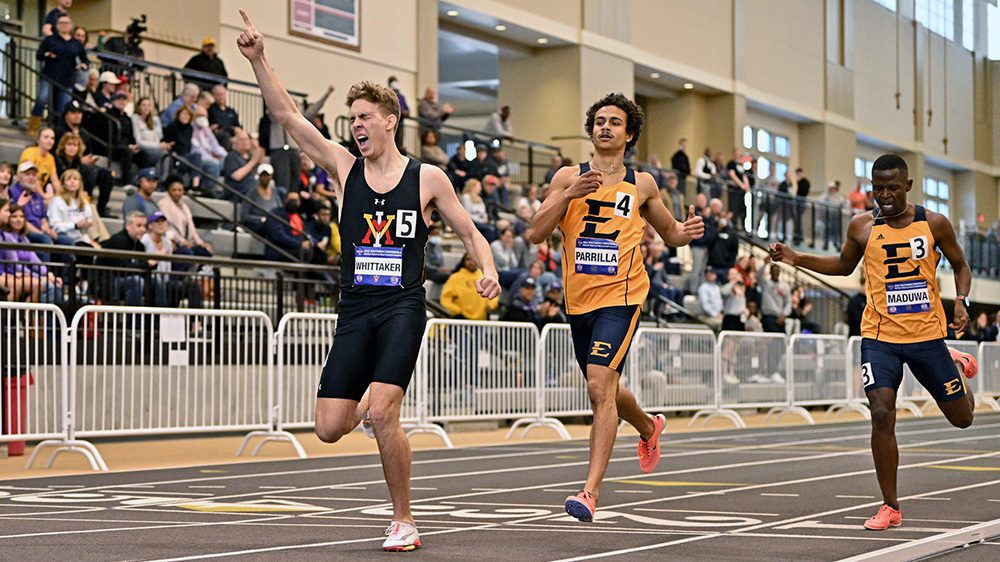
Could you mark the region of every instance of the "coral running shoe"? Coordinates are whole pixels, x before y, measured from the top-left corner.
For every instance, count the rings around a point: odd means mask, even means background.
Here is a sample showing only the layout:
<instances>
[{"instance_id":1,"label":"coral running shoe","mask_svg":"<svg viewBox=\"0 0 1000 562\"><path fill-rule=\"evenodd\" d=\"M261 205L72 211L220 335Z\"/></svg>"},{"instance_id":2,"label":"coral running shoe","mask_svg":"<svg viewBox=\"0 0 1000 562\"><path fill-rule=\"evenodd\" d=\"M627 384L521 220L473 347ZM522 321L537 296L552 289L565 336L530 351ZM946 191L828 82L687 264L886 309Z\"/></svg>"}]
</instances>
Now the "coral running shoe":
<instances>
[{"instance_id":1,"label":"coral running shoe","mask_svg":"<svg viewBox=\"0 0 1000 562\"><path fill-rule=\"evenodd\" d=\"M385 531L386 539L383 544L383 550L390 552L405 552L414 550L421 547L421 542L416 528L413 524L397 521L392 521Z\"/></svg>"},{"instance_id":2,"label":"coral running shoe","mask_svg":"<svg viewBox=\"0 0 1000 562\"><path fill-rule=\"evenodd\" d=\"M655 469L660 459L660 436L665 427L666 419L663 414L656 414L652 419L654 426L654 430L652 435L648 441L640 437L638 448L638 453L640 464L640 469L645 473L650 473Z\"/></svg>"},{"instance_id":3,"label":"coral running shoe","mask_svg":"<svg viewBox=\"0 0 1000 562\"><path fill-rule=\"evenodd\" d=\"M962 365L964 375L969 379L973 378L978 372L978 363L976 359L973 355L956 350L952 348L948 348L952 360Z\"/></svg>"},{"instance_id":4,"label":"coral running shoe","mask_svg":"<svg viewBox=\"0 0 1000 562\"><path fill-rule=\"evenodd\" d=\"M876 514L869 519L865 521L864 526L866 529L879 531L888 529L890 527L896 527L900 526L902 521L901 516L901 511L884 504Z\"/></svg>"},{"instance_id":5,"label":"coral running shoe","mask_svg":"<svg viewBox=\"0 0 1000 562\"><path fill-rule=\"evenodd\" d=\"M583 491L576 495L568 497L565 502L565 509L568 514L583 522L589 522L593 521L593 517L596 510L596 500L590 492Z\"/></svg>"}]
</instances>

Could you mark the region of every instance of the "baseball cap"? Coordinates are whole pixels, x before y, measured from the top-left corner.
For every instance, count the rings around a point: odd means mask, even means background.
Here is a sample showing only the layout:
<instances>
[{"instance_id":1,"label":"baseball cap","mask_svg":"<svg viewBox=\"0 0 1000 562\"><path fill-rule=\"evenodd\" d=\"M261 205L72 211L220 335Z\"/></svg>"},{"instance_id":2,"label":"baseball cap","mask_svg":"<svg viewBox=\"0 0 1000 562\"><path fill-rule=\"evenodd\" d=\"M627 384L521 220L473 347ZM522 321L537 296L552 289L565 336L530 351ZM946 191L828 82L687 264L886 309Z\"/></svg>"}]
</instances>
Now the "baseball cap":
<instances>
[{"instance_id":1,"label":"baseball cap","mask_svg":"<svg viewBox=\"0 0 1000 562\"><path fill-rule=\"evenodd\" d=\"M523 288L527 287L530 288L534 289L536 286L536 282L534 278L528 277L523 282L521 286Z\"/></svg>"},{"instance_id":2,"label":"baseball cap","mask_svg":"<svg viewBox=\"0 0 1000 562\"><path fill-rule=\"evenodd\" d=\"M81 105L75 99L65 106L64 110L64 114L72 112L78 112L82 113L83 109Z\"/></svg>"},{"instance_id":3,"label":"baseball cap","mask_svg":"<svg viewBox=\"0 0 1000 562\"><path fill-rule=\"evenodd\" d=\"M148 218L148 222L151 223L155 222L159 220L168 220L164 213L160 212L161 211L156 211L151 214Z\"/></svg>"},{"instance_id":4,"label":"baseball cap","mask_svg":"<svg viewBox=\"0 0 1000 562\"><path fill-rule=\"evenodd\" d=\"M212 45L212 46L216 45L216 40L212 37L205 37L201 43L202 47Z\"/></svg>"},{"instance_id":5,"label":"baseball cap","mask_svg":"<svg viewBox=\"0 0 1000 562\"><path fill-rule=\"evenodd\" d=\"M155 169L151 167L147 167L140 170L137 175L137 179L147 179L158 180L159 178L157 174Z\"/></svg>"},{"instance_id":6,"label":"baseball cap","mask_svg":"<svg viewBox=\"0 0 1000 562\"><path fill-rule=\"evenodd\" d=\"M552 282L548 287L547 291L562 290L563 288L560 282Z\"/></svg>"},{"instance_id":7,"label":"baseball cap","mask_svg":"<svg viewBox=\"0 0 1000 562\"><path fill-rule=\"evenodd\" d=\"M500 182L499 178L497 176L488 174L489 175L485 175L483 179L484 183L489 184L494 184L498 185Z\"/></svg>"},{"instance_id":8,"label":"baseball cap","mask_svg":"<svg viewBox=\"0 0 1000 562\"><path fill-rule=\"evenodd\" d=\"M118 91L120 92L115 92L112 97L112 99L117 99L128 98L128 94L127 93L123 91Z\"/></svg>"},{"instance_id":9,"label":"baseball cap","mask_svg":"<svg viewBox=\"0 0 1000 562\"><path fill-rule=\"evenodd\" d=\"M18 173L22 173L32 169L38 170L37 166L30 160L26 160L19 165L17 169Z\"/></svg>"},{"instance_id":10,"label":"baseball cap","mask_svg":"<svg viewBox=\"0 0 1000 562\"><path fill-rule=\"evenodd\" d=\"M261 163L257 168L256 173L259 175L264 174L273 175L274 171L273 166L267 163Z\"/></svg>"},{"instance_id":11,"label":"baseball cap","mask_svg":"<svg viewBox=\"0 0 1000 562\"><path fill-rule=\"evenodd\" d=\"M116 85L121 83L121 82L115 73L111 71L103 71L99 76L99 82L112 84Z\"/></svg>"}]
</instances>

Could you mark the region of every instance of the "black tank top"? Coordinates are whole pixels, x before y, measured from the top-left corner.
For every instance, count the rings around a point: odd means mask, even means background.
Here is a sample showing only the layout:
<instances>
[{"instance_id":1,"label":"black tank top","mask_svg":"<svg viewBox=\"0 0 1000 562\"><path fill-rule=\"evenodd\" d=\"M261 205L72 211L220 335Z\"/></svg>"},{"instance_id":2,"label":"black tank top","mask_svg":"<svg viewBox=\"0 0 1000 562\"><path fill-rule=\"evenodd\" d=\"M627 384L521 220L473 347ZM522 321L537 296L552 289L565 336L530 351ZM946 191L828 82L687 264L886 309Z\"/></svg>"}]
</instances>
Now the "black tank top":
<instances>
[{"instance_id":1,"label":"black tank top","mask_svg":"<svg viewBox=\"0 0 1000 562\"><path fill-rule=\"evenodd\" d=\"M395 297L405 295L424 297L424 255L429 230L423 217L420 195L420 162L410 157L399 183L391 191L381 194L373 191L367 183L364 172L365 158L358 158L352 167L344 185L340 225L342 243L341 282L341 298L355 300L359 297Z\"/></svg>"}]
</instances>

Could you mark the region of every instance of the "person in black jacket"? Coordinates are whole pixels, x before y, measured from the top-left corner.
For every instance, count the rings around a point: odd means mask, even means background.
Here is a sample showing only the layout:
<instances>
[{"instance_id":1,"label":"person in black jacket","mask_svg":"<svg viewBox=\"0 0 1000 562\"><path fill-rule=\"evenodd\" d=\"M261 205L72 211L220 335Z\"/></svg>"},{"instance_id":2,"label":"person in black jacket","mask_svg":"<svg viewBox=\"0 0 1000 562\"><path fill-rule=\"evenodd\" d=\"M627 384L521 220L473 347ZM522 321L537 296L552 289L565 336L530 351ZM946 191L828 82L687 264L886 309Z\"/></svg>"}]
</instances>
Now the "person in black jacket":
<instances>
[{"instance_id":1,"label":"person in black jacket","mask_svg":"<svg viewBox=\"0 0 1000 562\"><path fill-rule=\"evenodd\" d=\"M304 232L296 230L288 226L292 219L291 214L297 214L300 202L298 193L291 192L285 197L285 206L271 209L268 215L263 218L260 232L263 237L278 247L295 256L300 256L304 257L303 261L309 262L312 246L312 242ZM264 251L264 259L271 261L290 261L287 257L277 251L267 244Z\"/></svg>"},{"instance_id":2,"label":"person in black jacket","mask_svg":"<svg viewBox=\"0 0 1000 562\"><path fill-rule=\"evenodd\" d=\"M189 107L183 106L177 110L173 121L164 127L163 142L173 143L173 152L190 162L193 166L200 167L202 162L201 155L198 151L193 149L192 142L193 127L192 123L194 116ZM199 185L201 177L196 175L193 181L193 185Z\"/></svg>"},{"instance_id":3,"label":"person in black jacket","mask_svg":"<svg viewBox=\"0 0 1000 562\"><path fill-rule=\"evenodd\" d=\"M87 56L84 46L72 36L72 22L68 15L62 15L57 20L56 33L45 38L41 43L36 53L37 59L43 62L36 101L32 111L28 127L28 136L35 136L40 125L42 116L46 107L54 99L50 116L61 115L65 106L72 99L72 88L75 81L75 73L78 68L86 68L86 64Z\"/></svg>"},{"instance_id":4,"label":"person in black jacket","mask_svg":"<svg viewBox=\"0 0 1000 562\"><path fill-rule=\"evenodd\" d=\"M130 306L137 306L143 304L143 279L137 270L144 270L149 266L145 260L102 256L96 259L95 265L130 271L125 272L104 270L100 271L101 289L98 293L106 299L110 298ZM124 228L102 243L102 249L136 252L146 252L141 240L147 229L147 216L141 212L136 211L128 214L125 218Z\"/></svg>"},{"instance_id":5,"label":"person in black jacket","mask_svg":"<svg viewBox=\"0 0 1000 562\"><path fill-rule=\"evenodd\" d=\"M223 62L217 55L215 38L207 37L202 41L201 51L190 58L183 68L187 69L219 76L219 80L211 81L201 78L188 77L190 81L200 85L204 89L209 89L216 84L225 82L228 75L227 71Z\"/></svg>"},{"instance_id":6,"label":"person in black jacket","mask_svg":"<svg viewBox=\"0 0 1000 562\"><path fill-rule=\"evenodd\" d=\"M671 167L677 172L680 181L682 185L686 182L686 178L691 175L691 166L689 158L686 153L687 139L681 138L679 141L679 149L671 156Z\"/></svg>"},{"instance_id":7,"label":"person in black jacket","mask_svg":"<svg viewBox=\"0 0 1000 562\"><path fill-rule=\"evenodd\" d=\"M536 299L536 282L532 277L527 277L521 285L501 319L505 321L522 322L529 322L541 327L542 319Z\"/></svg>"},{"instance_id":8,"label":"person in black jacket","mask_svg":"<svg viewBox=\"0 0 1000 562\"><path fill-rule=\"evenodd\" d=\"M846 311L850 336L861 336L861 331L862 317L867 304L864 280L862 281L858 292L849 300Z\"/></svg>"},{"instance_id":9,"label":"person in black jacket","mask_svg":"<svg viewBox=\"0 0 1000 562\"><path fill-rule=\"evenodd\" d=\"M727 275L729 269L735 265L738 254L739 242L738 234L731 222L732 212L718 219L716 232L708 250L708 265L715 270L718 276Z\"/></svg>"}]
</instances>

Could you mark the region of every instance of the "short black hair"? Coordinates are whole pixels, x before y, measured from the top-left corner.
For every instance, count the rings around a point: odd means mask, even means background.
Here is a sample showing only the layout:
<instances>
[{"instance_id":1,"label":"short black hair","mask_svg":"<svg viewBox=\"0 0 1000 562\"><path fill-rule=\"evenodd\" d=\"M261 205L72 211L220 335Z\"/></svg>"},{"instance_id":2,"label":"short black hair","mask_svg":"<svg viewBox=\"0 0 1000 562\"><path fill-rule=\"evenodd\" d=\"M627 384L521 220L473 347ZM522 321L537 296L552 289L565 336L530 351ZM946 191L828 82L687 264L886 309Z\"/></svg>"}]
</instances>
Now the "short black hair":
<instances>
[{"instance_id":1,"label":"short black hair","mask_svg":"<svg viewBox=\"0 0 1000 562\"><path fill-rule=\"evenodd\" d=\"M607 106L614 106L620 108L626 113L626 132L632 135L632 139L626 143L625 150L628 151L638 142L644 122L644 114L641 107L622 93L610 93L593 104L586 112L585 131L588 136L592 138L595 116L598 110Z\"/></svg>"},{"instance_id":2,"label":"short black hair","mask_svg":"<svg viewBox=\"0 0 1000 562\"><path fill-rule=\"evenodd\" d=\"M908 176L908 166L905 160L898 155L889 153L891 154L884 154L874 161L872 168L872 172L881 171L898 170L903 173L904 176Z\"/></svg>"},{"instance_id":3,"label":"short black hair","mask_svg":"<svg viewBox=\"0 0 1000 562\"><path fill-rule=\"evenodd\" d=\"M163 181L163 185L169 188L172 184L177 183L181 183L185 188L183 179L180 175L174 174L169 174Z\"/></svg>"}]
</instances>

